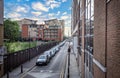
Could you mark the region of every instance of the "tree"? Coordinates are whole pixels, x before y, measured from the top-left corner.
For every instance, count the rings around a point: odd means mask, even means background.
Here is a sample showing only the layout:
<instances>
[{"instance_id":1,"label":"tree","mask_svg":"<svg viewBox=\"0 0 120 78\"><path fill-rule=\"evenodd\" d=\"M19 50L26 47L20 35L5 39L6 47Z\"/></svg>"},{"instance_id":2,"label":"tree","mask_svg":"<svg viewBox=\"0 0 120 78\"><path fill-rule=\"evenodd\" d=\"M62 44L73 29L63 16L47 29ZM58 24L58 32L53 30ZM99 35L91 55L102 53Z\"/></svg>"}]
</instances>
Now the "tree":
<instances>
[{"instance_id":1,"label":"tree","mask_svg":"<svg viewBox=\"0 0 120 78\"><path fill-rule=\"evenodd\" d=\"M10 41L14 41L18 39L20 37L19 26L17 22L15 21L11 21L10 19L6 19L4 22L4 38L6 39L10 39Z\"/></svg>"}]
</instances>

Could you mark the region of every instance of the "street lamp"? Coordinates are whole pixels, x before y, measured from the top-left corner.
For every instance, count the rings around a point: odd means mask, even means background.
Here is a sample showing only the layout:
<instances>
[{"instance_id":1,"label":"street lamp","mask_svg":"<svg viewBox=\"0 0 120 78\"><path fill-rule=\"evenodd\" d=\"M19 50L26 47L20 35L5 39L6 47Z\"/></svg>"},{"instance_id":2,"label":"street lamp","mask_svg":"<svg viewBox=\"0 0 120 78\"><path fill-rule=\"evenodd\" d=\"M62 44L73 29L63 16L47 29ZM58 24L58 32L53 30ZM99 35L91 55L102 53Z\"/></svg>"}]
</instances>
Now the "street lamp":
<instances>
[{"instance_id":1,"label":"street lamp","mask_svg":"<svg viewBox=\"0 0 120 78\"><path fill-rule=\"evenodd\" d=\"M69 44L68 51L68 71L67 78L71 77L70 76L70 55L71 49Z\"/></svg>"},{"instance_id":2,"label":"street lamp","mask_svg":"<svg viewBox=\"0 0 120 78\"><path fill-rule=\"evenodd\" d=\"M30 60L30 30L28 31L29 33L29 62ZM30 28L30 27L29 26L29 28Z\"/></svg>"}]
</instances>

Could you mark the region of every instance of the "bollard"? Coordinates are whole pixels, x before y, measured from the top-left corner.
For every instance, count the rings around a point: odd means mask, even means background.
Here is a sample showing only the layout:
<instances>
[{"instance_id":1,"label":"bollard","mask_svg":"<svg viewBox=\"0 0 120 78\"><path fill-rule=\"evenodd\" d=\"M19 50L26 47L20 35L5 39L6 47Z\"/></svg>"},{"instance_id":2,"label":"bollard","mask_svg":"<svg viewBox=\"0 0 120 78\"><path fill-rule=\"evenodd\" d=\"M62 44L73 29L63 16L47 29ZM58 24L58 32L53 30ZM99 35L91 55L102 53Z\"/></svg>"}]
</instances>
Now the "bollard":
<instances>
[{"instance_id":1,"label":"bollard","mask_svg":"<svg viewBox=\"0 0 120 78\"><path fill-rule=\"evenodd\" d=\"M23 65L21 65L21 73L23 73Z\"/></svg>"},{"instance_id":2,"label":"bollard","mask_svg":"<svg viewBox=\"0 0 120 78\"><path fill-rule=\"evenodd\" d=\"M70 78L70 52L71 50L69 45L68 52L68 71L67 78Z\"/></svg>"},{"instance_id":3,"label":"bollard","mask_svg":"<svg viewBox=\"0 0 120 78\"><path fill-rule=\"evenodd\" d=\"M9 78L9 71L7 71L7 78Z\"/></svg>"}]
</instances>

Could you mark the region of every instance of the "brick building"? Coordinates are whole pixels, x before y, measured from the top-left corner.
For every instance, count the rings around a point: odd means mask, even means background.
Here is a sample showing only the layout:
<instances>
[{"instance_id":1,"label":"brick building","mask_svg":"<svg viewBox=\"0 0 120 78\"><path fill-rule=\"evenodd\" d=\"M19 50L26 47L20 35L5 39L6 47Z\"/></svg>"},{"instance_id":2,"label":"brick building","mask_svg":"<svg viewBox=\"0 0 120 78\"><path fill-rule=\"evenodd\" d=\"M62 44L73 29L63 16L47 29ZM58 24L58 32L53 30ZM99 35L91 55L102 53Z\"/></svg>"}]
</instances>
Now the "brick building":
<instances>
[{"instance_id":1,"label":"brick building","mask_svg":"<svg viewBox=\"0 0 120 78\"><path fill-rule=\"evenodd\" d=\"M4 52L3 45L3 0L0 0L0 78L2 76L4 71L3 70L3 66L4 68L3 63L3 56L2 56Z\"/></svg>"},{"instance_id":2,"label":"brick building","mask_svg":"<svg viewBox=\"0 0 120 78\"><path fill-rule=\"evenodd\" d=\"M64 32L64 20L50 19L51 20L47 20L46 19L45 24L47 27L48 28L44 29L43 33L44 37L43 40L53 40L62 41L63 40Z\"/></svg>"},{"instance_id":3,"label":"brick building","mask_svg":"<svg viewBox=\"0 0 120 78\"><path fill-rule=\"evenodd\" d=\"M33 20L25 18L24 19L17 21L20 27L21 35L22 39L28 40L29 39L37 39L37 27L38 27L36 23L38 21L34 20Z\"/></svg>"},{"instance_id":4,"label":"brick building","mask_svg":"<svg viewBox=\"0 0 120 78\"><path fill-rule=\"evenodd\" d=\"M62 35L61 32L62 34L61 26L49 26L49 28L44 29L43 34L44 35L43 40L49 40L58 41L62 41L63 37L62 39Z\"/></svg>"},{"instance_id":5,"label":"brick building","mask_svg":"<svg viewBox=\"0 0 120 78\"><path fill-rule=\"evenodd\" d=\"M72 0L72 26L71 28L73 33L72 34L73 39L74 51L76 53L76 57L78 62L79 69L81 73L80 73L82 78L120 78L120 37L120 0Z\"/></svg>"},{"instance_id":6,"label":"brick building","mask_svg":"<svg viewBox=\"0 0 120 78\"><path fill-rule=\"evenodd\" d=\"M36 21L28 19L24 19L20 21L18 21L19 26L20 24L21 30L21 34L22 38L26 40L30 39L34 40L32 39L43 40L48 40L46 41L53 40L62 41L63 40L64 32L64 20L59 20L55 19L47 20L46 19L45 24L36 24Z\"/></svg>"},{"instance_id":7,"label":"brick building","mask_svg":"<svg viewBox=\"0 0 120 78\"><path fill-rule=\"evenodd\" d=\"M22 30L21 35L23 39L28 40L28 39L35 40L42 40L43 39L43 35L44 25L43 24L39 25L35 24L23 24L22 26Z\"/></svg>"},{"instance_id":8,"label":"brick building","mask_svg":"<svg viewBox=\"0 0 120 78\"><path fill-rule=\"evenodd\" d=\"M22 25L25 24L36 24L37 21L35 20L33 20L25 18L17 21L20 27L20 31L22 31Z\"/></svg>"}]
</instances>

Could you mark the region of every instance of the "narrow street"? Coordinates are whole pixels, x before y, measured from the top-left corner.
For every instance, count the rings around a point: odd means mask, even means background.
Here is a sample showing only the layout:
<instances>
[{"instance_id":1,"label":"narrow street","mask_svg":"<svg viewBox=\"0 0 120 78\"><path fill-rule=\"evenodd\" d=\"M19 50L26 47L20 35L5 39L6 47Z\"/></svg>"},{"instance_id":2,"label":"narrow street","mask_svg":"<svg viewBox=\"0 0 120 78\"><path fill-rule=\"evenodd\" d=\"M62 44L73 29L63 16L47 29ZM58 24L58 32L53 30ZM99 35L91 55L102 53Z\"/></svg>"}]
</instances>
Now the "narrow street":
<instances>
[{"instance_id":1,"label":"narrow street","mask_svg":"<svg viewBox=\"0 0 120 78\"><path fill-rule=\"evenodd\" d=\"M66 59L67 51L68 43L65 43L64 46L61 47L59 52L53 57L48 65L44 66L36 66L31 70L23 75L21 78L59 78L60 76L61 71L63 67L64 61Z\"/></svg>"}]
</instances>

